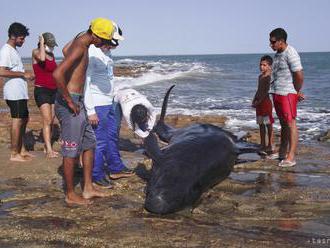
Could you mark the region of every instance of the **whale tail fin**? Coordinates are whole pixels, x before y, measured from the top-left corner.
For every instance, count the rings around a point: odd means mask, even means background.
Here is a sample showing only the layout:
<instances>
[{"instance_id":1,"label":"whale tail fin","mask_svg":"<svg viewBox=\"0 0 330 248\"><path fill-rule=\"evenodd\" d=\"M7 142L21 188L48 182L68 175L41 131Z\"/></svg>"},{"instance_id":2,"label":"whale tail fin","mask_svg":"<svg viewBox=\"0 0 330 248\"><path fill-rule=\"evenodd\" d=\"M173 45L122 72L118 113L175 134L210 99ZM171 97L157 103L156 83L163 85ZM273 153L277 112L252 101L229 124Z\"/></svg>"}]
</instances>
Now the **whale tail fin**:
<instances>
[{"instance_id":1,"label":"whale tail fin","mask_svg":"<svg viewBox=\"0 0 330 248\"><path fill-rule=\"evenodd\" d=\"M175 86L176 85L172 85L167 91L164 98L161 112L160 117L157 123L153 129L153 130L163 142L169 143L170 140L175 130L175 129L165 124L165 117L167 108L168 100L171 91Z\"/></svg>"}]
</instances>

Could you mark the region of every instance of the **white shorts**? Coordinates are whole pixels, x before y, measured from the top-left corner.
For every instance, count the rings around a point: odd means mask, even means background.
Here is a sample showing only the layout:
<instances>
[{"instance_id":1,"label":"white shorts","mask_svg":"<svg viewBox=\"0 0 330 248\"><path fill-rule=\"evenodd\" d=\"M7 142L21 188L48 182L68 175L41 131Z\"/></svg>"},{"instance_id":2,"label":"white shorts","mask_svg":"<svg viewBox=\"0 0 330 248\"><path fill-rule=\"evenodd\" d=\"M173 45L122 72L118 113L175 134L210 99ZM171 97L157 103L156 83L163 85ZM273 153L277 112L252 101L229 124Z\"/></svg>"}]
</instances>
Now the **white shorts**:
<instances>
[{"instance_id":1,"label":"white shorts","mask_svg":"<svg viewBox=\"0 0 330 248\"><path fill-rule=\"evenodd\" d=\"M269 116L257 116L256 119L257 124L261 125L262 124L267 125L272 124L271 120L270 120Z\"/></svg>"}]
</instances>

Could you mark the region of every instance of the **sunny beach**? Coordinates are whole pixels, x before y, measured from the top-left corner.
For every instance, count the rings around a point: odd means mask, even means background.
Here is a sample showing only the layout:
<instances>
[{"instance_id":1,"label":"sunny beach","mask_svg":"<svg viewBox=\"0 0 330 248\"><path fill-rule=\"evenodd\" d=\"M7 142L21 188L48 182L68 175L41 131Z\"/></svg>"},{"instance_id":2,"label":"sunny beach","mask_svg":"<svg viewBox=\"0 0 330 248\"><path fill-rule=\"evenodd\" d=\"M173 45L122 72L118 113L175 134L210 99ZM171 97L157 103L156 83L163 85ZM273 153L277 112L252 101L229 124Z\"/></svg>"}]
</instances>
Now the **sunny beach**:
<instances>
[{"instance_id":1,"label":"sunny beach","mask_svg":"<svg viewBox=\"0 0 330 248\"><path fill-rule=\"evenodd\" d=\"M23 46L17 48L26 72L34 73L32 52L37 46L40 33L51 32L56 38L57 45L52 53L58 69L67 56L62 55L62 48L81 31L86 31L90 23L94 34L92 19L102 16L115 21L125 38L117 43L111 53L113 72L110 82L114 95L131 88L145 96L152 105L156 120L160 120L165 93L175 84L169 95L164 123L180 131L170 133L174 140L169 142L156 132L159 153L149 150L148 139L137 133L123 117L119 125L118 148L123 163L134 175L119 179L110 177L109 188L102 187L92 175L93 185L107 196L90 199L92 204L70 204L66 195L66 171L61 153L63 146L63 123L56 117L52 126L50 142L56 155L50 157L45 144L43 118L35 98L36 79L27 80L28 102L28 121L23 141L25 149L34 156L23 163L11 161L13 115L3 90L7 80L4 75L0 79L0 247L266 247L330 247L330 103L328 99L330 92L330 36L323 33L330 18L327 12L330 6L327 1L280 2L281 8L257 1L246 2L237 0L230 2L206 0L204 7L196 1L191 1L191 6L171 1L166 4L157 1L153 4L143 1L146 9L136 3L100 1L100 5L92 6L83 1L79 6L61 0L52 5L39 7L42 2L19 3L7 1L0 16L1 47L8 43L8 27L15 22L23 23L30 30ZM274 139L271 152L260 149L260 130L256 120L256 109L251 106L258 87L259 65L261 56L270 55L275 61L276 52L273 48L270 32L279 27L284 28L288 34L287 43L297 49L303 70L302 101L297 102L297 114L298 144L293 166L281 167L281 160L270 158L280 150L282 125L274 106L272 110ZM164 214L146 206L156 174L162 165L169 166L165 173L177 165L176 174L170 175L170 187L175 187L173 199L183 205L177 209ZM195 180L213 161L221 167L229 161L229 155L214 154L230 150L228 154L233 153L223 141L213 141L220 147L217 151L211 143L217 135L231 140L235 147L244 144L252 151L238 152L239 148L232 149L236 154L227 174L212 178L216 171L208 171L209 175ZM76 194L84 196L86 174L78 153L74 171L73 183ZM187 181L178 182L180 175L187 173L196 182L182 200L174 196ZM207 131L187 133L193 127L216 128L204 144L201 140ZM293 11L308 15L311 21L297 25L298 20L289 15ZM41 23L33 13L27 13L25 9L32 6L40 9L46 23ZM188 204L184 203L200 185L200 195ZM176 162L192 156L192 162L185 161L183 169ZM80 17L70 23L59 19L60 14L67 21L72 15ZM200 147L190 150L190 143L201 142ZM0 57L0 72L5 68ZM324 30L315 32L316 25ZM76 9L77 13L61 9ZM283 14L277 12L286 6ZM196 20L198 14L205 19ZM241 14L238 21L233 17ZM254 17L261 14L261 20Z\"/></svg>"}]
</instances>

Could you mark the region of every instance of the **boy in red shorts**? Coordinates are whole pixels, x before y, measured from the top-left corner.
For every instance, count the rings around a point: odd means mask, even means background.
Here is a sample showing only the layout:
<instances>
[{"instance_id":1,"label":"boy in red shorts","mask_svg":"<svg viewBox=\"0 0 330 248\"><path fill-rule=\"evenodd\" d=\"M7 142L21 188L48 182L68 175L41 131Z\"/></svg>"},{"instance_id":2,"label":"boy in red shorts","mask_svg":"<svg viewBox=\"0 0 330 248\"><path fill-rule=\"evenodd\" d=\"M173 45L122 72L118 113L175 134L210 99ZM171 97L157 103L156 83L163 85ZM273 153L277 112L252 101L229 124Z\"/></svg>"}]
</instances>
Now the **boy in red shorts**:
<instances>
[{"instance_id":1,"label":"boy in red shorts","mask_svg":"<svg viewBox=\"0 0 330 248\"><path fill-rule=\"evenodd\" d=\"M257 124L259 124L260 136L260 142L261 146L260 151L260 155L265 155L273 153L272 147L273 139L273 129L272 125L274 121L272 114L272 103L269 96L269 92L271 79L271 70L273 59L268 55L264 55L260 60L260 70L261 74L259 75L258 82L258 88L256 93L252 102L252 106L256 109L256 116ZM266 146L266 126L267 128L268 139L268 143Z\"/></svg>"}]
</instances>

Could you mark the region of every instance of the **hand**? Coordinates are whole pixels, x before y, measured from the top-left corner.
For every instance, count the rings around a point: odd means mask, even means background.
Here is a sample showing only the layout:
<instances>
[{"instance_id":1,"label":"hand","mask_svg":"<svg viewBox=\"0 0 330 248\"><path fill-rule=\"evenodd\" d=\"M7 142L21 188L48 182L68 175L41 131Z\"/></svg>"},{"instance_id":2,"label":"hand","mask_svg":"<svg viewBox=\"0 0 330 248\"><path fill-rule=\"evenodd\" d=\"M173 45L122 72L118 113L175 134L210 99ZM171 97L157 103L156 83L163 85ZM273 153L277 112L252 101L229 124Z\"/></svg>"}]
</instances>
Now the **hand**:
<instances>
[{"instance_id":1,"label":"hand","mask_svg":"<svg viewBox=\"0 0 330 248\"><path fill-rule=\"evenodd\" d=\"M68 106L74 114L74 115L78 115L80 112L80 107L75 103L71 100L72 101L69 101L67 102Z\"/></svg>"},{"instance_id":2,"label":"hand","mask_svg":"<svg viewBox=\"0 0 330 248\"><path fill-rule=\"evenodd\" d=\"M97 126L99 122L99 120L97 114L93 114L88 116L89 123L93 126Z\"/></svg>"},{"instance_id":3,"label":"hand","mask_svg":"<svg viewBox=\"0 0 330 248\"><path fill-rule=\"evenodd\" d=\"M301 92L299 92L297 93L298 97L298 101L300 102L304 100L305 100L305 95Z\"/></svg>"},{"instance_id":4,"label":"hand","mask_svg":"<svg viewBox=\"0 0 330 248\"><path fill-rule=\"evenodd\" d=\"M252 107L255 108L256 108L259 103L257 100L254 100L252 103Z\"/></svg>"},{"instance_id":5,"label":"hand","mask_svg":"<svg viewBox=\"0 0 330 248\"><path fill-rule=\"evenodd\" d=\"M44 37L41 35L43 34L39 35L39 39L40 45L44 45Z\"/></svg>"},{"instance_id":6,"label":"hand","mask_svg":"<svg viewBox=\"0 0 330 248\"><path fill-rule=\"evenodd\" d=\"M34 80L35 76L34 73L30 72L24 72L24 77L23 75L24 79L29 80Z\"/></svg>"}]
</instances>

